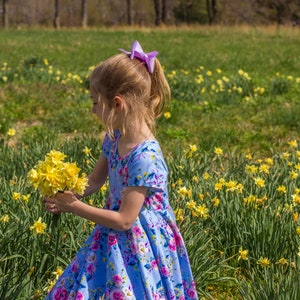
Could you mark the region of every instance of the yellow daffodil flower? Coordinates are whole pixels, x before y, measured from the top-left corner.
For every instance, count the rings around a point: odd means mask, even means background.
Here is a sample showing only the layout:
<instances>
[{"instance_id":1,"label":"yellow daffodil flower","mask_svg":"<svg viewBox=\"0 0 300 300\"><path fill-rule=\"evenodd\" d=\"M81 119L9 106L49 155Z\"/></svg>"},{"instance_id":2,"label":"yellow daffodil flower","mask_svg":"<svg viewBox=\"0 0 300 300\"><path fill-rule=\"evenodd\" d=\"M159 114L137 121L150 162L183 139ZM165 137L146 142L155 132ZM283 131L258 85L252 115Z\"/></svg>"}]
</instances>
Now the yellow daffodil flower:
<instances>
[{"instance_id":1,"label":"yellow daffodil flower","mask_svg":"<svg viewBox=\"0 0 300 300\"><path fill-rule=\"evenodd\" d=\"M277 264L281 264L283 266L288 264L288 263L287 259L283 258L279 259L276 263Z\"/></svg>"},{"instance_id":2,"label":"yellow daffodil flower","mask_svg":"<svg viewBox=\"0 0 300 300\"><path fill-rule=\"evenodd\" d=\"M8 214L5 214L0 217L0 222L7 223L9 222L9 218L10 219Z\"/></svg>"},{"instance_id":3,"label":"yellow daffodil flower","mask_svg":"<svg viewBox=\"0 0 300 300\"><path fill-rule=\"evenodd\" d=\"M16 134L16 130L14 128L10 128L7 133L9 136L14 136Z\"/></svg>"},{"instance_id":4,"label":"yellow daffodil flower","mask_svg":"<svg viewBox=\"0 0 300 300\"><path fill-rule=\"evenodd\" d=\"M165 112L164 114L164 118L167 119L169 119L171 117L171 113L169 112Z\"/></svg>"},{"instance_id":5,"label":"yellow daffodil flower","mask_svg":"<svg viewBox=\"0 0 300 300\"><path fill-rule=\"evenodd\" d=\"M50 196L54 195L59 191L69 190L74 189L75 193L82 195L85 189L88 184L88 180L86 174L79 175L80 170L75 163L66 162L62 161L67 157L64 153L54 150L47 154L44 161L39 161L36 167L30 170L27 175L30 182L36 190L37 188L43 196Z\"/></svg>"},{"instance_id":6,"label":"yellow daffodil flower","mask_svg":"<svg viewBox=\"0 0 300 300\"><path fill-rule=\"evenodd\" d=\"M30 229L35 232L34 233L38 234L42 234L44 233L47 226L46 223L42 222L41 217L39 217L39 219L33 222L35 223L30 227Z\"/></svg>"},{"instance_id":7,"label":"yellow daffodil flower","mask_svg":"<svg viewBox=\"0 0 300 300\"><path fill-rule=\"evenodd\" d=\"M223 154L223 150L219 147L215 147L214 149L214 153L218 155L219 156L221 156Z\"/></svg>"},{"instance_id":8,"label":"yellow daffodil flower","mask_svg":"<svg viewBox=\"0 0 300 300\"><path fill-rule=\"evenodd\" d=\"M281 193L285 194L286 192L286 187L282 185L280 186L276 189L279 193Z\"/></svg>"},{"instance_id":9,"label":"yellow daffodil flower","mask_svg":"<svg viewBox=\"0 0 300 300\"><path fill-rule=\"evenodd\" d=\"M250 251L246 250L243 250L242 247L240 247L239 252L238 260L248 260L248 252Z\"/></svg>"},{"instance_id":10,"label":"yellow daffodil flower","mask_svg":"<svg viewBox=\"0 0 300 300\"><path fill-rule=\"evenodd\" d=\"M265 185L265 180L261 179L263 178L258 177L256 178L254 178L254 180L255 184L259 187L264 187Z\"/></svg>"},{"instance_id":11,"label":"yellow daffodil flower","mask_svg":"<svg viewBox=\"0 0 300 300\"><path fill-rule=\"evenodd\" d=\"M260 258L257 262L257 264L261 266L266 268L271 266L269 265L271 264L269 259L265 257L260 257Z\"/></svg>"},{"instance_id":12,"label":"yellow daffodil flower","mask_svg":"<svg viewBox=\"0 0 300 300\"><path fill-rule=\"evenodd\" d=\"M288 142L289 146L294 147L292 148L297 148L298 146L297 141L296 140L292 140Z\"/></svg>"}]
</instances>

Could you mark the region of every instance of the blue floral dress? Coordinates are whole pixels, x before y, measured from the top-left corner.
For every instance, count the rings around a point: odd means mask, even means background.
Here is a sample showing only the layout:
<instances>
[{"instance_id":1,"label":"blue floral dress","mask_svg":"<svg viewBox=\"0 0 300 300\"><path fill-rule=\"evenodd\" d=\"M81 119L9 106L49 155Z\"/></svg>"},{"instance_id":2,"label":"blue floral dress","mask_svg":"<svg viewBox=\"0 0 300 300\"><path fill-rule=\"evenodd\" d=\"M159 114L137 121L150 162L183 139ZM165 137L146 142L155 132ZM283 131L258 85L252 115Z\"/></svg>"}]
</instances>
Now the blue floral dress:
<instances>
[{"instance_id":1,"label":"blue floral dress","mask_svg":"<svg viewBox=\"0 0 300 300\"><path fill-rule=\"evenodd\" d=\"M106 136L102 147L102 153L108 159L110 192L108 196L105 209L117 211L122 200L121 191L128 186L139 186L148 187L148 189L143 206L137 218L130 229L126 231L117 231L97 224L90 235L45 299L58 300L77 299L93 300L106 299L124 300L135 299L139 300L188 299L198 299L186 249L175 220L174 214L168 199L167 183L168 171L158 141L146 141L138 145L124 157L118 156L118 141L121 133L116 132L114 141Z\"/></svg>"}]
</instances>

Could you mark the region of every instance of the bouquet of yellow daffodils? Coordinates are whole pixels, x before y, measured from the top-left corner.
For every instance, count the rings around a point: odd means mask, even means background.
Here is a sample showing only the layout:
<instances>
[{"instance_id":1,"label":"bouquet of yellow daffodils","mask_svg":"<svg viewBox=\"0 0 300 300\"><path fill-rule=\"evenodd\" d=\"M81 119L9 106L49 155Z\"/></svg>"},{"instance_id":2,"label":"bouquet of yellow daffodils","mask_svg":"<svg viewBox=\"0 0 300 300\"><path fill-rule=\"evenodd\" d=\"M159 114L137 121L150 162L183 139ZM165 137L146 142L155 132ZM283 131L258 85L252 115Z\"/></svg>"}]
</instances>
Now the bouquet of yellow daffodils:
<instances>
[{"instance_id":1,"label":"bouquet of yellow daffodils","mask_svg":"<svg viewBox=\"0 0 300 300\"><path fill-rule=\"evenodd\" d=\"M85 189L88 185L88 180L86 174L83 173L79 176L80 168L77 167L76 163L64 162L64 160L67 156L63 153L55 150L51 150L45 157L45 161L39 161L37 165L28 172L28 179L35 189L38 189L40 193L44 196L54 196L58 191L73 190L77 194L82 195Z\"/></svg>"}]
</instances>

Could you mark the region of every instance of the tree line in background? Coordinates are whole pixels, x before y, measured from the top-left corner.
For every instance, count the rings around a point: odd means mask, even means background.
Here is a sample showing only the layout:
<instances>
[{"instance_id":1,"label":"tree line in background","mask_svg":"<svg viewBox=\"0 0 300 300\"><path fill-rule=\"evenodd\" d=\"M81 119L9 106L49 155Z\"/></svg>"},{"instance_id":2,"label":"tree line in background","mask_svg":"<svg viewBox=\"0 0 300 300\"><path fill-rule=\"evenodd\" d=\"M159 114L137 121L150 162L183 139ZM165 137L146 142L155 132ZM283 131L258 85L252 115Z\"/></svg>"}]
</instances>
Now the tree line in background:
<instances>
[{"instance_id":1,"label":"tree line in background","mask_svg":"<svg viewBox=\"0 0 300 300\"><path fill-rule=\"evenodd\" d=\"M283 25L291 24L293 26L300 25L300 0L125 0L23 0L1 0L2 4L0 10L3 28L26 26L53 26L58 29L61 27L73 27L120 26L124 25L131 26L147 26L176 25L211 24L234 25L238 24L259 25L268 25L272 24Z\"/></svg>"}]
</instances>

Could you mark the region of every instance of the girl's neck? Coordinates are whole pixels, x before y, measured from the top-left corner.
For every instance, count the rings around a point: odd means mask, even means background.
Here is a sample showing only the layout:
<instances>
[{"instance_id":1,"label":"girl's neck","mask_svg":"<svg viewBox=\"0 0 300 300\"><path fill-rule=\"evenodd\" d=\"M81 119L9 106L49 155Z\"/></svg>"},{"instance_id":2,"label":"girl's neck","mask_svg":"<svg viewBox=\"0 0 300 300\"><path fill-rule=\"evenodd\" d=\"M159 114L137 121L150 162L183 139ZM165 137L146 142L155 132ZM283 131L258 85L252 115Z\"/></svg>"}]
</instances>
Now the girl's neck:
<instances>
[{"instance_id":1,"label":"girl's neck","mask_svg":"<svg viewBox=\"0 0 300 300\"><path fill-rule=\"evenodd\" d=\"M151 140L155 140L155 138L153 134L146 124L145 126L140 126L140 130L126 132L124 136L122 134L118 142L118 151L120 156L123 156L130 152L135 146L145 141Z\"/></svg>"},{"instance_id":2,"label":"girl's neck","mask_svg":"<svg viewBox=\"0 0 300 300\"><path fill-rule=\"evenodd\" d=\"M149 140L155 139L154 135L146 124L141 124L140 126L133 130L127 130L124 135L121 135L120 140L124 143L133 143L137 144L144 141Z\"/></svg>"}]
</instances>

